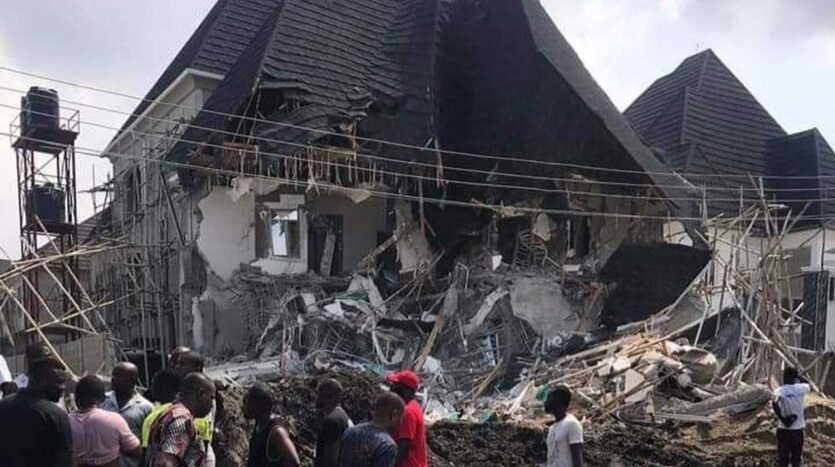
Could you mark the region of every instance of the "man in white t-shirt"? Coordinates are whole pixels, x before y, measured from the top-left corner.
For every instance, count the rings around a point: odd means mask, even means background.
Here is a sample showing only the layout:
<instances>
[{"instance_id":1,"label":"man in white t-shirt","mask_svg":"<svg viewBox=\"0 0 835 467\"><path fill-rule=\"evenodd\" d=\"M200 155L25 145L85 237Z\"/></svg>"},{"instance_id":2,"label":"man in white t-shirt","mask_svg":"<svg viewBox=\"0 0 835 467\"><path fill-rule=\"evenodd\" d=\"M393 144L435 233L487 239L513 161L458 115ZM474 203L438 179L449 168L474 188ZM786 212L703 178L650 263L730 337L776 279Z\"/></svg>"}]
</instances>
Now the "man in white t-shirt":
<instances>
[{"instance_id":1,"label":"man in white t-shirt","mask_svg":"<svg viewBox=\"0 0 835 467\"><path fill-rule=\"evenodd\" d=\"M581 423L572 415L567 412L571 399L571 391L567 386L561 385L549 392L545 404L545 410L555 417L555 422L550 428L547 437L547 467L583 467L582 449L583 445L583 431Z\"/></svg>"},{"instance_id":2,"label":"man in white t-shirt","mask_svg":"<svg viewBox=\"0 0 835 467\"><path fill-rule=\"evenodd\" d=\"M804 396L810 392L810 385L802 382L796 368L792 367L784 368L783 383L775 392L775 397L772 403L773 409L778 419L777 439L778 461L778 467L800 467L803 447L805 422L804 413Z\"/></svg>"}]
</instances>

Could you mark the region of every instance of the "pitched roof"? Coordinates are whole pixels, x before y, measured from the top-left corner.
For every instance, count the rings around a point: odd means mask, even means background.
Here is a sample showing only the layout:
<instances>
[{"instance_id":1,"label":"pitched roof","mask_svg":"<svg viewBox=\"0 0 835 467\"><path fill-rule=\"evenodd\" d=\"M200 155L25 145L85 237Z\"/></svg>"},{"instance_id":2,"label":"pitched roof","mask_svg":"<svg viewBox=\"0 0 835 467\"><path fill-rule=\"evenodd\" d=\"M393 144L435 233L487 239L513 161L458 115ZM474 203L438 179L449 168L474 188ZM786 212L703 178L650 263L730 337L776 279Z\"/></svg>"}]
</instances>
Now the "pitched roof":
<instances>
[{"instance_id":1,"label":"pitched roof","mask_svg":"<svg viewBox=\"0 0 835 467\"><path fill-rule=\"evenodd\" d=\"M236 61L280 0L218 0L192 35L148 92L121 128L127 129L150 105L150 101L158 98L185 70L189 68L221 75L225 75Z\"/></svg>"},{"instance_id":2,"label":"pitched roof","mask_svg":"<svg viewBox=\"0 0 835 467\"><path fill-rule=\"evenodd\" d=\"M816 129L789 135L710 49L685 59L671 74L658 79L626 109L625 115L646 143L664 151L664 159L668 166L684 173L695 185L715 189L709 194L716 198L738 198L741 188L751 188L750 179L744 176L767 176L765 183L771 199L787 205L796 216L805 208L804 215L817 218L835 215L835 202L812 202L806 207L806 200L828 199L835 188L835 155L823 137ZM711 214L739 211L739 201L711 201L709 195L708 204ZM798 222L797 227L817 225L824 221L814 219ZM753 194L746 197L748 202L753 201Z\"/></svg>"},{"instance_id":3,"label":"pitched roof","mask_svg":"<svg viewBox=\"0 0 835 467\"><path fill-rule=\"evenodd\" d=\"M298 152L290 143L311 143L339 126L354 123L360 135L419 146L435 140L444 149L500 154L518 154L522 157L661 173L648 177L658 185L685 186L677 176L663 174L667 169L641 141L585 68L537 0L364 0L275 0L258 29L168 156L172 160L184 161L200 142L216 143L229 139L216 130L234 130L257 137L261 152ZM385 157L407 160L436 157L428 152L385 146ZM646 174L616 174L594 171L593 177L648 180ZM253 115L256 106L260 116L269 122L251 123L219 114ZM212 24L225 21L225 8L214 8ZM444 157L445 166L456 166L458 157ZM527 164L519 172L538 171L540 167Z\"/></svg>"},{"instance_id":4,"label":"pitched roof","mask_svg":"<svg viewBox=\"0 0 835 467\"><path fill-rule=\"evenodd\" d=\"M675 170L687 173L687 178L695 185L709 189L708 204L711 214L737 211L740 203L727 201L711 201L709 197L727 199L739 197L739 187L751 188L747 175L764 175L767 170L767 146L772 139L786 137L786 132L728 68L721 61L712 50L708 49L686 59L671 73L658 79L623 112L634 128L647 144L662 151L666 164Z\"/></svg>"},{"instance_id":5,"label":"pitched roof","mask_svg":"<svg viewBox=\"0 0 835 467\"><path fill-rule=\"evenodd\" d=\"M438 19L437 1L411 0L370 0L363 2L340 0L283 0L274 9L239 59L206 103L182 138L187 141L203 141L209 132L196 127L220 129L231 121L217 113L235 114L240 113L257 87L279 93L282 99L300 104L296 109L280 109L267 117L273 122L325 130L344 121L358 120L367 115L372 104L398 107L391 129L379 137L412 144L423 144L430 134L431 111L428 89L431 83ZM308 142L322 135L270 123L256 123L253 131L258 137L294 142ZM174 147L173 158L183 158L193 144L186 142ZM288 148L266 144L258 143L268 151L280 151Z\"/></svg>"},{"instance_id":6,"label":"pitched roof","mask_svg":"<svg viewBox=\"0 0 835 467\"><path fill-rule=\"evenodd\" d=\"M775 190L777 199L788 206L793 214L803 213L816 219L798 221L798 227L820 225L825 222L822 218L831 218L835 213L835 201L807 201L811 200L822 200L835 199L835 153L816 128L806 131L771 140L767 147L768 161L767 174L775 178L768 179L768 187Z\"/></svg>"},{"instance_id":7,"label":"pitched roof","mask_svg":"<svg viewBox=\"0 0 835 467\"><path fill-rule=\"evenodd\" d=\"M747 89L721 61L712 50L708 49L686 59L670 74L658 79L625 110L624 114L636 130L648 144L672 153L681 153L682 147L692 144L697 145L708 161L722 171L740 174L762 174L766 164L764 151L768 140L787 135L783 129ZM676 168L689 171L699 167L689 167L694 161L687 156L675 160Z\"/></svg>"}]
</instances>

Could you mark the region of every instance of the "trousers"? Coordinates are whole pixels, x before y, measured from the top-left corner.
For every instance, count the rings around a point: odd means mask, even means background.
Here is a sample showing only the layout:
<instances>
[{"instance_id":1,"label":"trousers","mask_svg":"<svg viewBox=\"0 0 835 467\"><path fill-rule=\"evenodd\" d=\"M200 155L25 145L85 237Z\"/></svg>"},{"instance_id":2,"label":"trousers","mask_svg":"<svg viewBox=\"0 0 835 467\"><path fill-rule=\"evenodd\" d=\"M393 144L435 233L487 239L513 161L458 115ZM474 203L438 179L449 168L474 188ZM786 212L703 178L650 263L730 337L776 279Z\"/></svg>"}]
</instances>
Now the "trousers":
<instances>
[{"instance_id":1,"label":"trousers","mask_svg":"<svg viewBox=\"0 0 835 467\"><path fill-rule=\"evenodd\" d=\"M778 467L801 467L801 459L804 440L804 433L802 429L795 430L781 429L777 429L777 436Z\"/></svg>"}]
</instances>

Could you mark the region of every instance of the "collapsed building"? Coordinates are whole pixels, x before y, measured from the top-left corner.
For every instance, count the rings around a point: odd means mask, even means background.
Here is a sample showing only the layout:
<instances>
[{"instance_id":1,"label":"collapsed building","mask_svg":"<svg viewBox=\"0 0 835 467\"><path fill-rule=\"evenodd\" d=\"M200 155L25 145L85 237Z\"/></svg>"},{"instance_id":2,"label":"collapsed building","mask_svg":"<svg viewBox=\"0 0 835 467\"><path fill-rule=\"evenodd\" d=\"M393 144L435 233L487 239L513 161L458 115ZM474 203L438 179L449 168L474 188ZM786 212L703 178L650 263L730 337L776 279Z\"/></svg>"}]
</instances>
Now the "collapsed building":
<instances>
[{"instance_id":1,"label":"collapsed building","mask_svg":"<svg viewBox=\"0 0 835 467\"><path fill-rule=\"evenodd\" d=\"M387 366L444 367L450 382L478 393L498 381L509 386L542 357L576 352L648 324L655 331L683 333L723 358L723 368L749 368L733 378L758 382L774 368L754 362L759 346L779 343L786 353L814 360L821 374L828 320L825 199L818 199L833 154L817 131L788 136L711 50L687 59L671 74L658 80L621 115L597 84L541 6L535 1L352 2L275 0L219 0L102 153L113 162L115 177L97 189L108 193L107 207L86 222L82 245L117 242L84 255L78 287L87 295L83 303L66 294L87 326L70 325L65 332L103 333L122 355L143 365L147 377L163 364L165 350L185 343L220 361L276 356L297 363L321 354L344 355ZM40 331L14 316L15 304L6 299L8 340ZM797 178L777 178L797 157L809 163L790 165Z\"/></svg>"},{"instance_id":2,"label":"collapsed building","mask_svg":"<svg viewBox=\"0 0 835 467\"><path fill-rule=\"evenodd\" d=\"M262 350L265 330L289 309L294 319L281 325L285 344L304 354L345 338L309 329L299 323L322 316L340 318L359 307L370 320L373 339L337 345L330 350L370 350L385 363L403 362L402 336L431 330L447 287L438 284L474 264L491 274L500 269L549 271L519 281L506 294L490 289L499 305L526 319L531 342L598 326L614 327L672 304L706 264L709 252L662 244L664 219L673 216L695 233L698 208L686 182L665 167L607 98L538 2L387 2L222 0L217 3L103 153L114 165L108 236L123 239L129 247L97 257L91 271L91 289L128 298L108 307L107 322L124 346L160 355L177 343L193 345L216 359ZM643 255L659 257L637 272L625 266ZM421 293L393 298L406 285L427 282ZM360 302L333 298L355 290L369 296ZM669 287L653 287L659 276L670 278ZM548 332L530 332L544 322ZM401 338L383 332L384 323ZM681 260L669 264L667 253Z\"/></svg>"},{"instance_id":3,"label":"collapsed building","mask_svg":"<svg viewBox=\"0 0 835 467\"><path fill-rule=\"evenodd\" d=\"M80 246L66 254L83 258L78 286L86 297L72 315L33 325L15 317L15 293L7 291L2 302L4 332L15 347L45 326L72 324L66 330L104 336L118 354L139 364L147 381L175 345L191 345L211 358L211 376L235 379L281 375L278 390L309 398L311 387L296 376L347 367L377 373L400 366L418 369L432 394L422 395L429 420L531 420L542 415L539 397L549 384L569 383L589 420L712 424L720 411L735 414L763 407L769 396L765 386L782 363L798 366L818 390L830 380L833 289L829 276L827 176L834 154L816 130L788 136L711 50L693 56L651 86L621 115L536 0L370 0L219 0L102 153L113 163L115 178L94 190L108 193L108 206L79 227ZM242 422L233 416L223 422L221 454L246 455ZM43 261L14 263L0 281L17 290L22 269L46 266L54 258L45 250ZM377 380L356 373L342 376L367 388L350 396L362 414ZM292 410L294 438L312 415L284 397ZM529 465L543 453L537 446L527 461L496 461L496 465ZM429 441L440 447L456 444L453 435ZM726 456L710 464L695 459L692 465L728 465ZM433 432L470 432L442 424ZM614 443L629 436L615 429ZM242 396L235 384L226 396ZM830 429L823 415L813 422ZM93 319L80 329L77 317ZM644 439L658 445L657 433Z\"/></svg>"}]
</instances>

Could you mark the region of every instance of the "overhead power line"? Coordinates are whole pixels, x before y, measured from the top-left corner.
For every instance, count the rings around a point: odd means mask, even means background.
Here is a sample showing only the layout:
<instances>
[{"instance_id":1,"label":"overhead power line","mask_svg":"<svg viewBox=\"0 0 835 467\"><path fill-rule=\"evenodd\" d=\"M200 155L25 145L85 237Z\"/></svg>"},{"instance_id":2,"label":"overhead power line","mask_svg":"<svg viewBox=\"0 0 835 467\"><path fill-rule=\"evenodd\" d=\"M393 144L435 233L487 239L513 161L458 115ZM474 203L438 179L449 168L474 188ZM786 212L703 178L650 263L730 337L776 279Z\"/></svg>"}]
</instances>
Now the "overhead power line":
<instances>
[{"instance_id":1,"label":"overhead power line","mask_svg":"<svg viewBox=\"0 0 835 467\"><path fill-rule=\"evenodd\" d=\"M463 167L450 166L445 168L452 171L500 176L522 179L553 181L576 182L579 180L501 171L497 170L493 171ZM138 114L66 99L61 99L62 102L87 108L128 116L140 117L144 120L174 124L181 124L178 120L167 119ZM683 185L668 185L648 183L622 182L586 179L584 183L613 186L637 188L668 188L683 189ZM303 149L331 149L327 147L246 134L246 139L286 145ZM407 165L415 165L434 169L438 168L436 164L398 159L353 151L359 157L375 160L382 160ZM244 135L229 131L187 123L188 127L218 134L224 134L237 137L243 137ZM700 190L738 193L738 187L729 187L725 188L699 186ZM0 85L0 89L21 94L26 91ZM125 130L114 127L110 127L126 134L134 134L138 131L133 129ZM745 191L758 191L757 189L750 187L741 187ZM665 176L675 176L671 172ZM195 144L204 145L203 141Z\"/></svg>"},{"instance_id":2,"label":"overhead power line","mask_svg":"<svg viewBox=\"0 0 835 467\"><path fill-rule=\"evenodd\" d=\"M507 205L500 205L424 197L399 193L392 193L369 189L348 187L327 183L315 182L316 188L353 192L366 193L373 197L406 200L446 206L471 207L477 209L487 209L495 211L511 211L525 213L541 213L557 215L633 219L680 220L704 221L703 217L673 217L593 211L564 210ZM194 164L169 161L127 154L113 152L109 155L115 158L138 161L145 161L170 167L187 169L232 177L242 176L239 171L206 167ZM262 175L246 175L249 178L305 188L311 188L309 182L294 179L273 177ZM76 154L98 157L102 150L74 146ZM804 220L831 220L826 216L798 216ZM54 144L54 142L25 136L23 140L41 143ZM771 216L771 220L778 221L788 218L793 219L799 217L789 214L782 216ZM756 220L756 216L742 216L740 220ZM10 133L0 132L0 137L12 137Z\"/></svg>"},{"instance_id":3,"label":"overhead power line","mask_svg":"<svg viewBox=\"0 0 835 467\"><path fill-rule=\"evenodd\" d=\"M349 164L316 160L308 160L304 162L327 167L336 167L376 174L385 174L394 177L435 182L441 181L446 184L486 187L527 191L550 194L583 195L617 199L671 201L716 202L738 203L740 198L718 198L710 196L696 197L674 197L633 195L612 193L594 192L562 188L548 188L455 179L447 178L439 179L435 177L404 172L394 172L376 168L354 166ZM202 143L173 136L132 130L132 134L159 140L179 141L196 144L219 149L227 149L222 144ZM274 159L294 159L293 155L262 151L258 151L259 155ZM831 201L833 198L795 198L784 201L797 202L816 202ZM118 129L115 127L79 119L80 124L111 130ZM562 181L578 183L588 183L592 181L570 179L542 177L550 181ZM0 103L0 108L15 110L15 106ZM379 157L380 160L403 163L403 161ZM29 111L35 114L50 115L45 113L34 111ZM458 169L446 169L453 172ZM483 172L490 176L491 172ZM346 152L346 155L351 154L354 152ZM764 192L771 191L764 188Z\"/></svg>"},{"instance_id":4,"label":"overhead power line","mask_svg":"<svg viewBox=\"0 0 835 467\"><path fill-rule=\"evenodd\" d=\"M814 192L819 191L829 193L826 187L814 188L787 188L783 189L747 187L721 187L694 186L693 190L703 191L705 196L683 197L654 197L635 195L604 194L576 191L571 193L597 195L606 197L630 199L649 199L679 201L693 201L700 202L706 199L725 202L738 202L740 198L717 198L705 195L708 192L723 192L736 194L741 191L760 193ZM640 187L653 188L668 188L683 189L683 186L646 183L619 182L599 180L552 177L483 170L459 167L442 167L451 172L475 173L491 176L505 176L525 180L535 180L551 182L577 183L634 188ZM411 161L376 155L363 154L356 151L350 151L350 154L369 159L404 165L417 165L437 170L437 165L418 161ZM303 149L334 150L330 148L264 137L247 136L248 139L286 145ZM209 147L219 147L205 142L161 136L132 129L126 132L133 135L147 135L151 137L173 139L187 143ZM566 190L541 188L505 184L495 184L491 186L543 192L562 193ZM63 100L64 102L118 114L135 115L130 113L109 108L78 102ZM193 125L188 125L193 128L202 129L216 133L239 137L244 136L237 133ZM121 130L117 127L105 125L85 119L82 123L92 126L117 131ZM385 172L392 175L410 178L435 179L430 177L424 177L403 172ZM180 121L146 116L145 119L172 124L188 124ZM0 90L19 92L26 92L0 85ZM0 107L16 110L19 107L0 103ZM287 155L263 152L263 154L281 157L291 157ZM461 183L471 185L477 182L460 181ZM830 198L820 198L815 201L824 201ZM459 182L454 179L447 179L455 183ZM803 199L794 199L790 201L800 201Z\"/></svg>"},{"instance_id":5,"label":"overhead power line","mask_svg":"<svg viewBox=\"0 0 835 467\"><path fill-rule=\"evenodd\" d=\"M598 196L608 198L629 199L633 200L682 201L700 202L704 201L738 203L740 198L691 197L672 197L593 192L562 188L546 188L530 186L472 181L448 178L444 178L439 180L446 184L484 187L530 191L538 193ZM435 182L439 181L437 177L366 167L360 167L342 163L316 160L309 160L305 162L327 167L336 167L376 174L384 174L394 177ZM131 134L158 140L178 141L187 143L200 144L206 147L221 149L227 149L224 145L187 140L175 136L131 130ZM258 155L276 159L293 159L292 155L263 151L259 150ZM79 119L80 124L111 130L118 130L118 128L92 121ZM589 183L584 180L544 177L540 177L544 180L551 181L562 181L572 183ZM390 162L395 162L409 165L409 163L400 160L381 157L375 159ZM820 199L793 199L794 202L805 201L828 201L829 197ZM11 110L17 110L16 106L0 103L0 108ZM51 114L35 111L28 111L34 114L47 116ZM494 173L483 171L478 172L493 176ZM458 171L454 168L445 168L451 172ZM346 151L346 155L353 155L352 151ZM314 148L311 146L301 145L306 148Z\"/></svg>"},{"instance_id":6,"label":"overhead power line","mask_svg":"<svg viewBox=\"0 0 835 467\"><path fill-rule=\"evenodd\" d=\"M345 138L345 134L336 132L259 118L216 111L199 107L170 103L157 99L150 99L121 92L65 80L0 65L0 70L12 73L66 85L95 92L112 95L151 104L208 113L214 115L234 118L252 122L301 130L324 135L333 135ZM657 172L640 170L620 169L598 166L548 161L530 158L523 158L506 155L491 155L445 149L439 151L446 154L502 161L562 167L585 170L618 173L628 173L642 175L653 175L672 176L673 172ZM435 153L436 149L388 140L351 135L354 139L424 152ZM679 172L678 174L688 177L699 177L714 178L718 176L726 178L739 178L748 179L753 175L745 174L712 174ZM759 175L755 178L807 178L807 176L777 176Z\"/></svg>"}]
</instances>

